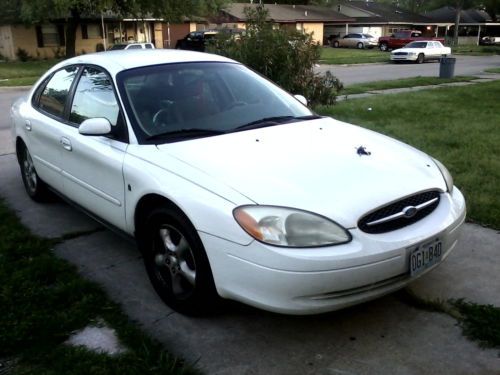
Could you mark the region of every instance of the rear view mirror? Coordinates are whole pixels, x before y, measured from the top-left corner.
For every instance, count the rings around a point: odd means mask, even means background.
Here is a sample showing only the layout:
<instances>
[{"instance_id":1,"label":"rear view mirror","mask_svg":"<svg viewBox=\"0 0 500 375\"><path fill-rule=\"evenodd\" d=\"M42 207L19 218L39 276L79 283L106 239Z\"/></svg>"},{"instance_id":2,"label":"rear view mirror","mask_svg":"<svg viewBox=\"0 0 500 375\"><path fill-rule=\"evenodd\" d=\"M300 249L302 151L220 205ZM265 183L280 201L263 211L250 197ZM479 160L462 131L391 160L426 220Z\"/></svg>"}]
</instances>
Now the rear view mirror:
<instances>
[{"instance_id":1,"label":"rear view mirror","mask_svg":"<svg viewBox=\"0 0 500 375\"><path fill-rule=\"evenodd\" d=\"M302 95L300 95L298 94L293 96L301 103L306 106L308 105L308 102L306 98Z\"/></svg>"},{"instance_id":2,"label":"rear view mirror","mask_svg":"<svg viewBox=\"0 0 500 375\"><path fill-rule=\"evenodd\" d=\"M111 125L109 121L105 118L93 118L85 120L81 123L78 129L80 134L84 135L93 136L100 136L107 135L111 133Z\"/></svg>"}]
</instances>

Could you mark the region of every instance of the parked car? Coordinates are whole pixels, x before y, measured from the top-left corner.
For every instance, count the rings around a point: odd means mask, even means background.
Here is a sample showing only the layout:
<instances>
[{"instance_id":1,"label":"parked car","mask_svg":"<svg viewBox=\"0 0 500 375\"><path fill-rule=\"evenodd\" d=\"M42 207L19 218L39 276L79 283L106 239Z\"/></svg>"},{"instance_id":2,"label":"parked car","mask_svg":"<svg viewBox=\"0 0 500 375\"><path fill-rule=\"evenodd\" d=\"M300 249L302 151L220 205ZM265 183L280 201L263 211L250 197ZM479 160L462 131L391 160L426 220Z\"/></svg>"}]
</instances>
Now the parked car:
<instances>
[{"instance_id":1,"label":"parked car","mask_svg":"<svg viewBox=\"0 0 500 375\"><path fill-rule=\"evenodd\" d=\"M431 37L427 36L423 36L421 31L415 30L401 30L389 36L380 37L378 41L379 49L382 51L387 51L395 49L401 48L414 41L427 41L429 40L441 42L443 45L445 42L444 38Z\"/></svg>"},{"instance_id":2,"label":"parked car","mask_svg":"<svg viewBox=\"0 0 500 375\"><path fill-rule=\"evenodd\" d=\"M443 164L414 148L380 134L327 117L318 116L304 105L304 97L294 97L239 63L217 55L161 49L88 54L60 62L43 75L27 95L12 105L11 116L17 156L26 192L34 201L42 201L50 188L110 227L136 240L154 288L168 305L180 312L197 313L212 308L220 296L279 313L306 314L326 312L369 300L404 287L442 262L454 248L465 216L465 200Z\"/></svg>"},{"instance_id":3,"label":"parked car","mask_svg":"<svg viewBox=\"0 0 500 375\"><path fill-rule=\"evenodd\" d=\"M488 36L484 36L480 38L479 43L481 45L496 45L500 44L500 37Z\"/></svg>"},{"instance_id":4,"label":"parked car","mask_svg":"<svg viewBox=\"0 0 500 375\"><path fill-rule=\"evenodd\" d=\"M175 48L177 49L197 51L204 52L207 43L217 35L220 32L216 30L207 30L205 31L194 31L187 34L184 38L177 41Z\"/></svg>"},{"instance_id":5,"label":"parked car","mask_svg":"<svg viewBox=\"0 0 500 375\"><path fill-rule=\"evenodd\" d=\"M378 45L378 39L369 34L357 33L350 33L341 38L332 41L332 46L336 48L343 47L348 47L361 49L366 48L372 49Z\"/></svg>"},{"instance_id":6,"label":"parked car","mask_svg":"<svg viewBox=\"0 0 500 375\"><path fill-rule=\"evenodd\" d=\"M410 43L403 48L394 50L391 53L390 59L395 62L404 61L412 61L420 64L425 61L434 60L438 60L442 57L447 56L451 54L451 48L443 46L441 42L435 41L415 41Z\"/></svg>"},{"instance_id":7,"label":"parked car","mask_svg":"<svg viewBox=\"0 0 500 375\"><path fill-rule=\"evenodd\" d=\"M111 50L120 50L139 49L155 49L155 47L153 43L117 43L119 44L115 44L108 49Z\"/></svg>"}]
</instances>

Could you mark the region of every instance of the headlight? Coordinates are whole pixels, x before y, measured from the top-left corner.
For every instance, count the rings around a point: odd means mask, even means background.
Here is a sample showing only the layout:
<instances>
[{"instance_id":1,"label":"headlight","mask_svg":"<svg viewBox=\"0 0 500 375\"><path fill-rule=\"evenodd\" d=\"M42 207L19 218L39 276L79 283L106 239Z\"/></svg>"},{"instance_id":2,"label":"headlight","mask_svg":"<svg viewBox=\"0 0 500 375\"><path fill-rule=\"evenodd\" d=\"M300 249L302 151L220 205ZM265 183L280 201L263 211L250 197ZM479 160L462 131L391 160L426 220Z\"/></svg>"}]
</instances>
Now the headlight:
<instances>
[{"instance_id":1,"label":"headlight","mask_svg":"<svg viewBox=\"0 0 500 375\"><path fill-rule=\"evenodd\" d=\"M237 207L233 212L234 218L245 231L254 238L267 244L286 247L292 247L296 248L325 246L342 244L350 241L352 236L343 228L329 219L316 214L296 209L281 207L252 205Z\"/></svg>"},{"instance_id":2,"label":"headlight","mask_svg":"<svg viewBox=\"0 0 500 375\"><path fill-rule=\"evenodd\" d=\"M451 194L453 190L454 184L453 179L450 173L446 167L439 161L438 160L433 158L433 160L439 169L445 181L447 187L447 191Z\"/></svg>"},{"instance_id":3,"label":"headlight","mask_svg":"<svg viewBox=\"0 0 500 375\"><path fill-rule=\"evenodd\" d=\"M413 56L417 55L416 54L415 52L409 52L408 55Z\"/></svg>"}]
</instances>

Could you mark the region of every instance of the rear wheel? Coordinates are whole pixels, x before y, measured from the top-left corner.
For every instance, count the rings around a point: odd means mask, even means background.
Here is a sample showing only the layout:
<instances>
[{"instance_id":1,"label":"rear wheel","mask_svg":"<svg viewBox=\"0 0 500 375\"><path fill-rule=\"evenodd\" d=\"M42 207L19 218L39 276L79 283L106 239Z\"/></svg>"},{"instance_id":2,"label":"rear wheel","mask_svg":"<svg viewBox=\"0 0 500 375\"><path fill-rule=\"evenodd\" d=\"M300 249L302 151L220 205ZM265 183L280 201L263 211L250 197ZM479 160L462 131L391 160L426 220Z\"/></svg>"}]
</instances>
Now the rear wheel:
<instances>
[{"instance_id":1,"label":"rear wheel","mask_svg":"<svg viewBox=\"0 0 500 375\"><path fill-rule=\"evenodd\" d=\"M197 315L212 311L218 299L209 263L202 243L196 231L190 222L182 213L175 209L167 207L162 207L152 211L147 218L139 239L139 246L143 255L148 275L156 291L166 304L175 310L190 315Z\"/></svg>"},{"instance_id":2,"label":"rear wheel","mask_svg":"<svg viewBox=\"0 0 500 375\"><path fill-rule=\"evenodd\" d=\"M49 193L46 185L39 177L37 173L30 153L25 145L23 145L20 151L19 156L19 160L23 183L26 191L29 196L35 201L40 202L46 201L49 195Z\"/></svg>"},{"instance_id":3,"label":"rear wheel","mask_svg":"<svg viewBox=\"0 0 500 375\"><path fill-rule=\"evenodd\" d=\"M359 49L363 49L364 48L364 44L362 42L358 42L357 44L357 48Z\"/></svg>"},{"instance_id":4,"label":"rear wheel","mask_svg":"<svg viewBox=\"0 0 500 375\"><path fill-rule=\"evenodd\" d=\"M417 58L416 62L419 64L422 64L424 62L425 58L424 54L420 53Z\"/></svg>"}]
</instances>

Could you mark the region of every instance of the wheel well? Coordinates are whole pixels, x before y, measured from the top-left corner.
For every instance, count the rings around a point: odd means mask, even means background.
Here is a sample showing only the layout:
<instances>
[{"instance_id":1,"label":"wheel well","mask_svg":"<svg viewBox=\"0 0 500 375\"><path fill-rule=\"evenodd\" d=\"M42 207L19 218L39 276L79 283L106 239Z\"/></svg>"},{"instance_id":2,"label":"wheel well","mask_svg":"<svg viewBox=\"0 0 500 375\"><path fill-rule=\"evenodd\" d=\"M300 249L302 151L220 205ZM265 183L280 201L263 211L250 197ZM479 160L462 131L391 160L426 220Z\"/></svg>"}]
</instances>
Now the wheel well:
<instances>
[{"instance_id":1,"label":"wheel well","mask_svg":"<svg viewBox=\"0 0 500 375\"><path fill-rule=\"evenodd\" d=\"M16 143L16 154L18 162L21 160L21 153L24 148L26 148L26 146L22 138L18 137L17 136Z\"/></svg>"},{"instance_id":2,"label":"wheel well","mask_svg":"<svg viewBox=\"0 0 500 375\"><path fill-rule=\"evenodd\" d=\"M182 215L186 216L179 207L170 200L161 195L155 194L149 194L142 197L137 204L135 211L134 218L134 223L136 235L141 235L141 228L148 214L151 210L160 206L165 206L176 210Z\"/></svg>"}]
</instances>

